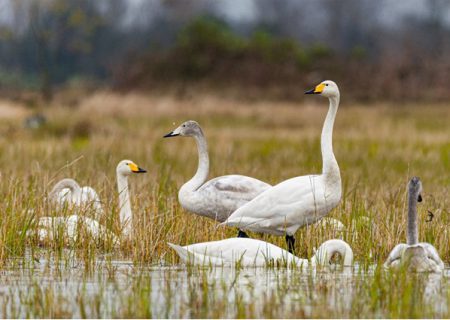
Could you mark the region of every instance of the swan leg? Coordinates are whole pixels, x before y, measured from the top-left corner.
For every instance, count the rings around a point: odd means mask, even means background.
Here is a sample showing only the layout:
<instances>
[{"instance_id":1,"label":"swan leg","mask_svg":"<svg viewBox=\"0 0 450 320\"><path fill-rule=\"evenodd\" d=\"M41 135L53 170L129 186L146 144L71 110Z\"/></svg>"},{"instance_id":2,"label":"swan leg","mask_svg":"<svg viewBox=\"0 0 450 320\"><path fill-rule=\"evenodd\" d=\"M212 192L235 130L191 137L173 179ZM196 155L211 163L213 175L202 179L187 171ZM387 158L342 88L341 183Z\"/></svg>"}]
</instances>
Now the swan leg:
<instances>
[{"instance_id":1,"label":"swan leg","mask_svg":"<svg viewBox=\"0 0 450 320\"><path fill-rule=\"evenodd\" d=\"M239 230L237 237L240 238L248 238L250 237L246 234L247 233L241 230Z\"/></svg>"},{"instance_id":2,"label":"swan leg","mask_svg":"<svg viewBox=\"0 0 450 320\"><path fill-rule=\"evenodd\" d=\"M294 254L295 248L295 240L294 236L288 235L285 236L285 237L288 249L288 251L292 254Z\"/></svg>"}]
</instances>

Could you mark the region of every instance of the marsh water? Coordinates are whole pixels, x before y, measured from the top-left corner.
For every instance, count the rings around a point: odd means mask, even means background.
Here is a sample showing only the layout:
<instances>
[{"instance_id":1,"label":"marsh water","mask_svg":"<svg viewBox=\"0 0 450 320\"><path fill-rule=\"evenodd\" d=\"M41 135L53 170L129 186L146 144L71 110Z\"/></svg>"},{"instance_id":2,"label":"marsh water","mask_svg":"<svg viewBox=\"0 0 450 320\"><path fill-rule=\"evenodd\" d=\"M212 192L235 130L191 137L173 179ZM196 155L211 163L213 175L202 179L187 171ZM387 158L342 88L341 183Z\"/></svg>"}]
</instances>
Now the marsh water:
<instances>
[{"instance_id":1,"label":"marsh water","mask_svg":"<svg viewBox=\"0 0 450 320\"><path fill-rule=\"evenodd\" d=\"M446 269L443 275L392 273L375 266L355 267L348 269L341 268L303 271L283 268L201 268L178 265L169 266L164 264L137 266L130 262L113 260L105 257L89 267L74 260L57 261L52 259L29 259L13 261L0 271L0 317L7 318L40 317L75 318L131 317L176 318L263 317L267 318L318 317L448 317L450 297L450 270Z\"/></svg>"}]
</instances>

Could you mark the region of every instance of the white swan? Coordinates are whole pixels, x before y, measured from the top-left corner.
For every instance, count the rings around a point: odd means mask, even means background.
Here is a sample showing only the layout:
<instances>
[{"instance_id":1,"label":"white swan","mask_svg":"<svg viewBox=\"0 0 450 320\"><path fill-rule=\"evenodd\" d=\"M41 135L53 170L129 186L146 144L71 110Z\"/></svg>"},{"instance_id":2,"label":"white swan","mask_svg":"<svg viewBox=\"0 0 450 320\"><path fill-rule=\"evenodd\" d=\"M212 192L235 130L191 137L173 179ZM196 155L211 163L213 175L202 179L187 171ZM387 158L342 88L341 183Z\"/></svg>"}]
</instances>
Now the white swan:
<instances>
[{"instance_id":1,"label":"white swan","mask_svg":"<svg viewBox=\"0 0 450 320\"><path fill-rule=\"evenodd\" d=\"M79 215L72 215L65 217L43 217L39 219L37 234L39 242L54 241L56 232L61 232L69 242L76 242L80 228L84 230L89 234L97 241L101 239L108 238L112 239L114 245L119 243L118 237L97 221L93 219ZM122 228L122 233L125 237L130 235L132 226L132 212L129 197L128 180L128 176L134 173L143 173L147 171L143 169L130 160L122 160L118 165L116 169L117 179L117 185L119 194L120 216L120 221Z\"/></svg>"},{"instance_id":2,"label":"white swan","mask_svg":"<svg viewBox=\"0 0 450 320\"><path fill-rule=\"evenodd\" d=\"M94 189L88 186L80 187L78 183L73 179L66 178L61 180L57 183L55 185L49 194L49 198L55 201L58 205L63 206L67 204L69 208L78 207L83 208L87 208L91 206L99 214L103 213L103 209L98 195Z\"/></svg>"},{"instance_id":3,"label":"white swan","mask_svg":"<svg viewBox=\"0 0 450 320\"><path fill-rule=\"evenodd\" d=\"M233 226L241 229L278 235L285 235L289 251L293 253L295 240L294 235L299 227L311 224L321 219L337 206L341 198L341 180L339 167L334 155L332 145L332 136L334 121L338 108L340 96L338 86L332 81L327 80L319 84L312 90L305 92L309 94L320 94L328 98L330 102L327 116L322 130L321 141L321 148L323 160L322 174L296 177L282 182L267 190L251 201L236 210L222 225Z\"/></svg>"},{"instance_id":4,"label":"white swan","mask_svg":"<svg viewBox=\"0 0 450 320\"><path fill-rule=\"evenodd\" d=\"M430 243L418 243L418 236L417 211L417 203L422 201L421 193L422 191L422 185L420 179L417 177L413 177L408 184L408 219L407 244L402 243L395 246L391 253L389 255L384 265L387 268L405 268L411 272L442 272L444 268L444 264L435 248Z\"/></svg>"},{"instance_id":5,"label":"white swan","mask_svg":"<svg viewBox=\"0 0 450 320\"><path fill-rule=\"evenodd\" d=\"M183 262L196 265L211 266L233 266L237 265L249 267L257 267L266 266L275 263L282 263L288 266L295 266L304 267L320 265L325 266L331 264L331 258L336 254L340 255L344 266L350 266L353 261L353 253L351 248L345 241L338 239L329 240L323 243L312 258L311 263L306 259L302 259L295 256L282 248L261 240L246 238L230 238L224 240L200 243L190 245L182 247L174 244L168 243L177 253Z\"/></svg>"},{"instance_id":6,"label":"white swan","mask_svg":"<svg viewBox=\"0 0 450 320\"><path fill-rule=\"evenodd\" d=\"M183 208L191 212L222 222L226 220L231 213L257 196L272 186L257 179L241 175L228 175L215 178L206 182L209 171L209 160L206 140L202 131L198 123L194 121L187 121L173 131L163 137L165 138L178 136L193 137L197 144L199 159L199 163L197 171L193 178L183 185L179 191L179 201ZM246 236L245 234L240 232L240 236Z\"/></svg>"}]
</instances>

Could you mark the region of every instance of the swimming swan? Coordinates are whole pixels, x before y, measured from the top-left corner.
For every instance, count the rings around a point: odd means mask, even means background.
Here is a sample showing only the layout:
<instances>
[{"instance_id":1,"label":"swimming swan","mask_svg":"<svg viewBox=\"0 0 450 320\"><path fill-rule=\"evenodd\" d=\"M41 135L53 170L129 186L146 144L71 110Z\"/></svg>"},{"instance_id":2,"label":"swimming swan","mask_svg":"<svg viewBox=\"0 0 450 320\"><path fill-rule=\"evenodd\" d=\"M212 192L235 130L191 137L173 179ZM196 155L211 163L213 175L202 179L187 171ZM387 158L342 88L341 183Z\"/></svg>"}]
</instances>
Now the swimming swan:
<instances>
[{"instance_id":1,"label":"swimming swan","mask_svg":"<svg viewBox=\"0 0 450 320\"><path fill-rule=\"evenodd\" d=\"M412 272L442 272L444 268L444 264L435 248L430 243L418 243L418 236L417 211L417 203L422 201L421 193L422 191L422 185L420 179L417 177L413 177L408 184L408 219L407 244L401 243L394 247L384 265L387 268L396 268L403 267Z\"/></svg>"},{"instance_id":2,"label":"swimming swan","mask_svg":"<svg viewBox=\"0 0 450 320\"><path fill-rule=\"evenodd\" d=\"M193 178L183 185L179 191L178 197L182 207L191 212L203 216L222 222L226 220L232 212L250 201L267 189L271 187L271 185L251 177L240 175L228 175L215 178L206 182L209 171L209 160L206 140L202 130L198 123L192 120L184 123L173 131L165 135L165 138L178 136L193 137L197 144L199 159L199 163L197 171ZM246 236L245 234L240 232L240 236Z\"/></svg>"},{"instance_id":3,"label":"swimming swan","mask_svg":"<svg viewBox=\"0 0 450 320\"><path fill-rule=\"evenodd\" d=\"M222 225L238 227L239 229L285 236L289 251L293 253L295 241L294 234L301 226L312 224L324 217L337 206L341 198L341 180L339 167L334 155L332 145L332 135L334 122L338 108L340 96L338 86L332 81L327 80L322 82L313 89L306 92L306 94L319 94L330 99L329 109L323 127L321 137L321 147L323 162L322 174L296 177L282 182L267 190L251 201L236 210Z\"/></svg>"},{"instance_id":4,"label":"swimming swan","mask_svg":"<svg viewBox=\"0 0 450 320\"><path fill-rule=\"evenodd\" d=\"M248 238L230 238L228 239L194 244L182 247L174 244L168 243L177 253L183 262L196 265L213 266L233 266L237 265L251 267L255 267L266 266L272 263L283 263L289 266L313 267L317 265L322 266L326 266L332 264L331 259L336 253L340 255L344 266L351 266L353 259L353 253L351 248L345 241L338 239L334 239L326 241L322 244L311 259L311 263L306 259L299 258L279 247L264 241Z\"/></svg>"},{"instance_id":5,"label":"swimming swan","mask_svg":"<svg viewBox=\"0 0 450 320\"><path fill-rule=\"evenodd\" d=\"M78 215L71 215L67 217L43 217L38 220L38 230L37 234L40 242L44 242L46 238L51 241L55 239L54 232L60 230L66 235L69 242L74 242L77 240L78 228L82 228L96 240L110 237L115 244L119 243L117 236L110 231L104 226L94 219ZM122 228L122 233L125 237L130 235L132 226L132 215L131 206L129 198L128 177L133 173L145 173L146 171L130 160L122 160L118 165L116 169L117 179L117 185L119 194L120 216L120 221Z\"/></svg>"},{"instance_id":6,"label":"swimming swan","mask_svg":"<svg viewBox=\"0 0 450 320\"><path fill-rule=\"evenodd\" d=\"M71 208L75 207L87 208L90 206L99 214L103 213L103 209L98 195L94 189L88 186L80 187L78 183L73 179L66 178L61 180L57 183L55 185L49 194L49 198L56 202L58 205L63 206L66 204Z\"/></svg>"}]
</instances>

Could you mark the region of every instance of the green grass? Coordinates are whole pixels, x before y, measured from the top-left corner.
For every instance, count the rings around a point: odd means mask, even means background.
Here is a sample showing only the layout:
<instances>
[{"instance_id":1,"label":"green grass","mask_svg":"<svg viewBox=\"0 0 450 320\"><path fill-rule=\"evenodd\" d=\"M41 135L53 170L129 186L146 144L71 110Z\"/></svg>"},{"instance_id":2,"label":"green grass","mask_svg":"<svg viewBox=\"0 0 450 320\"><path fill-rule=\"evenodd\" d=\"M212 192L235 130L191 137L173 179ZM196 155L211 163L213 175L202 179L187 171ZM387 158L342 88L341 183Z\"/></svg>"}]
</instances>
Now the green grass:
<instances>
[{"instance_id":1,"label":"green grass","mask_svg":"<svg viewBox=\"0 0 450 320\"><path fill-rule=\"evenodd\" d=\"M399 107L382 104L370 107L342 104L337 117L334 133L334 150L341 169L343 184L343 200L330 215L350 227L341 235L330 229L313 226L297 231L296 251L300 257L311 257L315 248L328 239L341 236L351 245L362 275L346 278L337 274L321 274L309 277L296 272L273 271L274 283L263 290L249 277L244 291L238 282L179 269L154 272L166 281L153 287L155 274L148 270L149 265L175 266L180 261L166 243L188 244L236 236L236 229L216 228L214 222L187 212L178 204L177 191L196 171L197 153L194 141L188 138L161 139L184 120L195 119L201 124L208 140L211 164L210 177L234 173L248 175L274 184L294 176L321 172L320 133L326 110L326 99L312 98L297 103L247 102L220 99L210 96L189 96L184 100L135 94L120 96L105 91L81 99L78 105L69 107L57 102L47 107L48 125L33 131L22 128L21 119L0 120L0 178L0 264L4 272L19 275L17 281L1 276L0 295L0 316L9 317L332 317L449 317L448 310L440 313L423 302L427 282L403 275L392 275L379 271L366 273L372 265L382 263L394 245L406 241L406 185L411 176L420 176L424 187L424 202L419 205L419 238L435 245L446 264L450 261L449 175L450 129L447 124L450 111L447 106L429 105L407 105ZM60 214L44 198L58 179L70 177L97 190L107 210L99 220L115 232L119 231L115 171L116 163L127 157L148 170L147 174L130 177L131 195L136 222L132 239L114 249L111 242L97 243L85 235L68 249L63 238L48 244L50 248L40 249L35 238L25 235L35 227L37 217ZM26 273L35 267L36 261L51 261L46 268L55 282L42 283ZM123 274L110 265L98 266L98 260L122 259L132 261L137 271ZM450 303L448 278L444 278L439 298ZM284 237L251 235L284 247ZM65 279L79 277L73 290L66 290ZM262 295L258 301L248 301L246 289ZM179 276L186 286L178 287L173 283ZM429 210L435 214L432 222L425 222ZM167 297L167 303L163 305L154 297ZM371 218L369 225L359 218L364 216ZM331 298L336 304L327 305Z\"/></svg>"}]
</instances>

